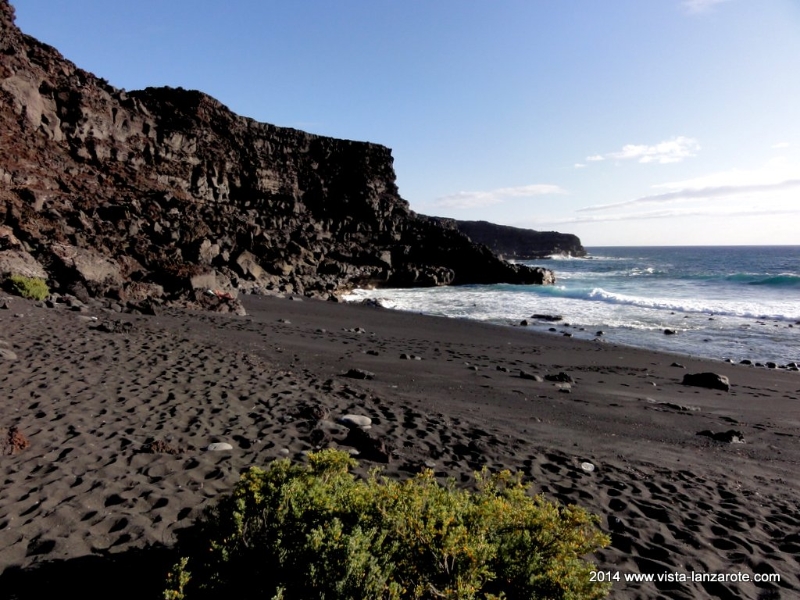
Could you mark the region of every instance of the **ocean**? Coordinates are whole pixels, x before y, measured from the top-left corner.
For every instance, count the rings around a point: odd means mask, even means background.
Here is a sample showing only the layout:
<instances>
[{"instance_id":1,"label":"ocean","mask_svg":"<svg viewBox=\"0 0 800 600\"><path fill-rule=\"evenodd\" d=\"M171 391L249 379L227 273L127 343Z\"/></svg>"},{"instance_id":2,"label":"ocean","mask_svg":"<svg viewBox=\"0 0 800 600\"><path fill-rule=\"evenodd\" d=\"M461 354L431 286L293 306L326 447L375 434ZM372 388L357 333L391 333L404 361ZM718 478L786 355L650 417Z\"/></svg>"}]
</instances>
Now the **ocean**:
<instances>
[{"instance_id":1,"label":"ocean","mask_svg":"<svg viewBox=\"0 0 800 600\"><path fill-rule=\"evenodd\" d=\"M531 332L555 330L554 335L572 334L574 338L595 339L600 330L602 341L720 360L786 363L800 362L800 246L715 246L707 247L607 247L587 248L588 258L559 258L524 262L554 270L558 281L554 286L483 285L431 288L354 290L345 300L377 299L386 308L517 326L525 319ZM562 315L562 321L548 322L530 318L533 314ZM676 333L665 334L666 328Z\"/></svg>"}]
</instances>

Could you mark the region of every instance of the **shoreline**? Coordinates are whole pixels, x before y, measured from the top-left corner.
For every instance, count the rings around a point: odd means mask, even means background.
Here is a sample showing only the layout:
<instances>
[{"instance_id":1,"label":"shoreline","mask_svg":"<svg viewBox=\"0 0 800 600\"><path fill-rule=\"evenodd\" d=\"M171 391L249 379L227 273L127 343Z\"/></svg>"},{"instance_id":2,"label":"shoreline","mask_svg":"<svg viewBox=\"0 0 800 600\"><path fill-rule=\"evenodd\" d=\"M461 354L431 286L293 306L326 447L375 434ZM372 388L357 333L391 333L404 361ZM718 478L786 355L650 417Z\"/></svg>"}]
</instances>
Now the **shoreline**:
<instances>
[{"instance_id":1,"label":"shoreline","mask_svg":"<svg viewBox=\"0 0 800 600\"><path fill-rule=\"evenodd\" d=\"M170 546L206 505L230 489L243 469L281 457L303 460L304 452L323 445L346 447L335 417L352 412L373 418L371 434L392 449L385 475L403 478L431 463L437 476L469 487L472 472L481 468L520 470L538 494L584 507L598 515L613 545L594 556L599 569L629 573L771 571L782 576L780 585L733 582L615 582L612 598L693 598L704 595L788 598L800 593L797 567L800 489L796 476L800 462L800 374L763 369L489 324L342 303L245 296L248 317L173 311L147 317L39 308L15 297L11 310L0 311L0 344L17 358L0 360L4 374L0 388L9 400L0 407L0 429L18 425L31 447L0 459L5 489L0 499L0 586L26 599L25 589L63 569L78 571L90 558L121 564L147 544ZM730 392L682 386L682 375L708 370L730 377ZM724 443L700 432L720 433L739 431L745 443ZM216 453L203 450L210 442L230 442L232 451ZM113 333L96 328L104 320L131 324ZM372 380L345 377L351 368L373 373ZM315 406L328 416L318 423L303 414ZM149 453L159 440L176 452ZM547 381L563 372L573 381ZM361 473L378 463L362 460ZM596 467L591 473L580 467L585 461Z\"/></svg>"},{"instance_id":2,"label":"shoreline","mask_svg":"<svg viewBox=\"0 0 800 600\"><path fill-rule=\"evenodd\" d=\"M543 310L535 309L531 304L513 316L505 314L492 314L491 304L484 300L475 316L448 315L442 305L446 299L417 299L422 303L429 303L430 312L423 312L405 307L411 300L391 293L420 292L420 288L404 289L387 288L381 289L356 288L344 295L344 302L354 304L367 300L378 301L385 309L414 314L467 320L507 327L525 329L536 335L566 336L587 341L600 341L642 350L710 360L763 367L772 362L777 368L789 370L800 369L800 347L794 329L800 325L796 317L749 317L720 314L713 312L672 311L659 321L657 308L640 307L642 323L638 326L614 324L604 321L586 322L584 317L576 317L574 312L594 308L590 305L555 308L549 305ZM780 328L781 340L786 346L776 343L770 346L764 337L758 339L759 347L748 347L754 340L735 338L740 331L768 333L769 327ZM561 320L550 322L533 318L530 312L544 312L559 316ZM477 294L497 295L499 302L510 300L502 297L510 290L484 290ZM731 322L720 329L705 329L708 321ZM455 306L462 312L471 310L456 298L447 306ZM579 302L580 300L566 297L557 299L562 302ZM780 347L781 351L764 353L766 348Z\"/></svg>"}]
</instances>

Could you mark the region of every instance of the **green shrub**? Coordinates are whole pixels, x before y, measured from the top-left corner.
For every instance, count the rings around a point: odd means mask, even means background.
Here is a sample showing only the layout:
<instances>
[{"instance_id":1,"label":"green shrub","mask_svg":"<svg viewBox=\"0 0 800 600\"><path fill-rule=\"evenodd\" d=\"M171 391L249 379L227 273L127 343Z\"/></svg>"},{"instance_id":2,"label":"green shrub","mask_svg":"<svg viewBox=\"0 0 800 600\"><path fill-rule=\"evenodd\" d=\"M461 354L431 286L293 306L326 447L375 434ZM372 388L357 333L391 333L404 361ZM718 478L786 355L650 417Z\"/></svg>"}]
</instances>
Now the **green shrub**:
<instances>
[{"instance_id":1,"label":"green shrub","mask_svg":"<svg viewBox=\"0 0 800 600\"><path fill-rule=\"evenodd\" d=\"M25 298L41 301L48 297L50 293L49 289L45 281L40 278L34 278L17 275L11 275L8 279L12 291Z\"/></svg>"},{"instance_id":2,"label":"green shrub","mask_svg":"<svg viewBox=\"0 0 800 600\"><path fill-rule=\"evenodd\" d=\"M348 470L357 463L344 451L324 450L309 456L309 466L292 465L287 459L275 461L267 471L253 467L244 474L234 490L206 512L183 547L190 552L172 570L165 596L168 600L211 598L262 598L275 600L346 599L522 599L539 598L572 600L604 598L608 591L608 585L589 582L593 564L581 558L610 543L597 527L597 519L578 507L557 505L539 496L531 497L519 478L505 471L498 475L476 474L480 489L475 493L438 484L430 471L401 483L373 474L368 480L358 480Z\"/></svg>"}]
</instances>

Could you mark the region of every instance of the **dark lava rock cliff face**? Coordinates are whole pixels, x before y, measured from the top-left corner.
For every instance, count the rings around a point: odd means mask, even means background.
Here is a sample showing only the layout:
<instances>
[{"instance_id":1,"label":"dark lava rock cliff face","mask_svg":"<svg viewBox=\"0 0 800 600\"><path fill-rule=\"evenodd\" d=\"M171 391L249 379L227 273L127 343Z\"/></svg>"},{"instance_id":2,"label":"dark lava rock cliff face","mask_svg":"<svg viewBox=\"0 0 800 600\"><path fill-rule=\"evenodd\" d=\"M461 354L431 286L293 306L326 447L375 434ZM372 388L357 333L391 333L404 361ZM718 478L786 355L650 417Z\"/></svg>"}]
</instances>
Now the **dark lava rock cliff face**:
<instances>
[{"instance_id":1,"label":"dark lava rock cliff face","mask_svg":"<svg viewBox=\"0 0 800 600\"><path fill-rule=\"evenodd\" d=\"M412 212L398 193L390 150L378 145L322 137L237 116L213 98L199 92L161 87L125 93L64 59L56 50L20 32L14 23L13 10L7 0L0 0L0 275L16 272L45 275L55 289L117 298L124 302L201 301L209 289L234 298L238 292L281 292L325 296L358 285L411 286L504 282L523 284L553 283L551 271L508 264L452 227Z\"/></svg>"},{"instance_id":2,"label":"dark lava rock cliff face","mask_svg":"<svg viewBox=\"0 0 800 600\"><path fill-rule=\"evenodd\" d=\"M572 234L567 234L556 232L544 232L495 224L484 221L453 221L457 229L468 236L473 242L486 245L495 253L506 259L525 260L546 258L553 255L561 255L577 257L583 257L587 254L578 237Z\"/></svg>"}]
</instances>

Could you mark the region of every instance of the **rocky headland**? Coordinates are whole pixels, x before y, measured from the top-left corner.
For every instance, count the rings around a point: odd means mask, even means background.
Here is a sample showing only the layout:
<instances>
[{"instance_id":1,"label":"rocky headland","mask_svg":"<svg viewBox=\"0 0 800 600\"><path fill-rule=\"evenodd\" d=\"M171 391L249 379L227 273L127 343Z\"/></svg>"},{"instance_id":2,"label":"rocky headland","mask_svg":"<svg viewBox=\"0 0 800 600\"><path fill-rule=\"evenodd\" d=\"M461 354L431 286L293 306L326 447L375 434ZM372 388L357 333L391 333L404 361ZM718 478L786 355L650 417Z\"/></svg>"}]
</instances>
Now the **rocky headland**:
<instances>
[{"instance_id":1,"label":"rocky headland","mask_svg":"<svg viewBox=\"0 0 800 600\"><path fill-rule=\"evenodd\" d=\"M578 237L574 235L550 231L545 232L496 224L485 221L469 221L442 219L442 221L449 221L460 231L469 237L473 242L487 246L500 257L510 260L530 260L548 258L554 255L577 257L583 257L587 254Z\"/></svg>"},{"instance_id":2,"label":"rocky headland","mask_svg":"<svg viewBox=\"0 0 800 600\"><path fill-rule=\"evenodd\" d=\"M282 293L329 297L355 286L428 286L477 283L549 284L555 280L552 271L505 263L486 247L473 242L454 225L414 213L398 194L390 149L379 145L324 137L262 123L235 114L207 94L172 87L126 92L75 66L54 49L19 31L14 22L14 10L7 0L0 0L0 276L16 273L46 279L53 290L80 298L110 298L125 307L166 303L239 311L238 293Z\"/></svg>"}]
</instances>

